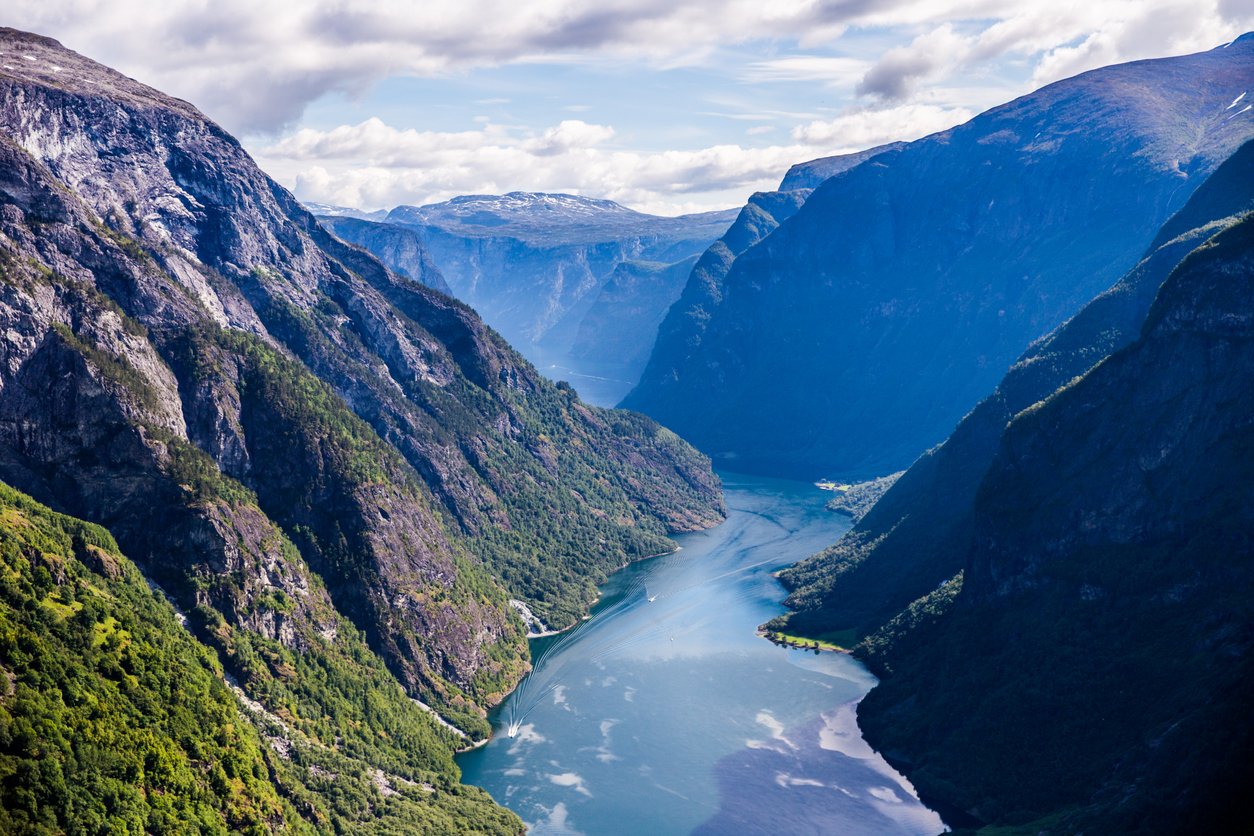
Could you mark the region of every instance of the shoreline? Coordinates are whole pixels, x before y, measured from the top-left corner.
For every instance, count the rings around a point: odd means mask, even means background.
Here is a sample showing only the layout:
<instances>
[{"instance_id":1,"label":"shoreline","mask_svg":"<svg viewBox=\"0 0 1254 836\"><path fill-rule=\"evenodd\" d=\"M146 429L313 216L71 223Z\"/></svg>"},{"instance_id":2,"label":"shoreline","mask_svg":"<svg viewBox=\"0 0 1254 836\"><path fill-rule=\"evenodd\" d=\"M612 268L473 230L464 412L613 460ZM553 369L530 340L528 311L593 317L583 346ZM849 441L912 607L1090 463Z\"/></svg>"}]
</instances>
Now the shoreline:
<instances>
[{"instance_id":1,"label":"shoreline","mask_svg":"<svg viewBox=\"0 0 1254 836\"><path fill-rule=\"evenodd\" d=\"M532 639L546 638L561 635L572 630L593 617L591 611L603 598L599 588L605 584L599 584L597 597L588 607L588 612L570 625L559 629L552 629L538 633L527 633L525 637L529 645ZM670 550L643 556L625 562L611 572L610 576L632 565L647 560L675 554L682 550L683 546L677 545ZM453 754L458 755L475 750L487 744L496 737L494 729L487 737L470 745L455 750ZM531 672L532 668L529 659L527 673L490 708L498 706L503 703L512 695ZM415 700L424 708L429 711L443 724L451 728L464 738L469 739L465 733L445 721L432 709L419 701Z\"/></svg>"},{"instance_id":2,"label":"shoreline","mask_svg":"<svg viewBox=\"0 0 1254 836\"><path fill-rule=\"evenodd\" d=\"M601 583L598 587L598 595L588 606L589 612L568 626L539 633L528 633L525 639L530 640L560 635L573 629L582 623L592 618L591 609L599 603L603 596L600 591ZM623 563L614 569L610 574L611 576L628 567L643 561L675 554L682 550L682 546L677 546L671 550L643 556Z\"/></svg>"},{"instance_id":3,"label":"shoreline","mask_svg":"<svg viewBox=\"0 0 1254 836\"><path fill-rule=\"evenodd\" d=\"M817 652L834 652L852 656L852 650L834 643L766 630L760 628L755 631L756 635L778 646Z\"/></svg>"},{"instance_id":4,"label":"shoreline","mask_svg":"<svg viewBox=\"0 0 1254 836\"><path fill-rule=\"evenodd\" d=\"M641 687L640 695L626 701L641 703L654 687L669 693L673 682L682 682L682 672L693 669L689 649L675 654L666 643L666 625L697 621L708 622L691 648L707 655L716 673L697 682L694 695L703 700L709 693L736 703L757 706L759 701L773 711L773 699L778 696L790 711L803 705L806 718L812 710L816 716L828 713L832 706L831 688L846 688L844 682L825 686L828 675L855 684L848 692L860 696L874 680L863 672L849 648L855 646L855 635L832 634L815 639L790 634L787 630L768 629L762 622L778 611L775 605L764 611L755 598L741 610L740 596L734 596L735 611L723 605L727 594L749 589L775 601L785 596L778 584L767 580L770 564L757 569L749 579L735 578L704 588L708 581L731 573L723 568L757 568L760 558L768 557L773 562L793 553L802 553L801 546L823 538L826 532L844 530L844 523L822 511L817 490L807 485L778 495L770 482L766 483L762 501L734 501L741 513L733 511L732 524L713 544L685 542L691 558L683 561L662 561L656 567L651 564L602 587L599 602L604 608L593 609L593 619L615 614L624 603L634 614L619 621L603 622L608 629L591 632L578 631L572 639L579 645L567 647L564 656L560 646L568 644L568 639L546 639L535 651L560 642L552 658L542 662L538 674L517 704L519 713L534 708L535 715L524 714L524 722L536 724L536 729L544 733L547 747L528 751L555 752L554 746L560 747L570 760L563 758L560 769L548 769L542 761L523 765L526 774L517 778L502 776L503 768L515 766L515 756L506 751L514 741L509 740L459 759L464 769L464 781L499 795L512 809L518 806L506 798L507 787L525 783L546 806L566 798L550 786L551 777L547 773L570 769L569 784L556 783L569 789L576 777L587 775L580 765L594 771L599 760L586 742L597 739L597 718L604 716L624 717L614 729L616 736L612 754L631 763L639 753L647 761L657 747L640 744L649 742L655 725L650 719L651 707L622 708L623 714L597 714L600 710L617 711L618 693L625 684L603 684L595 678L587 680L583 673L599 669L588 660L607 647L615 654L625 637L639 636L641 630L651 630L646 641L633 647L642 648L643 657L651 657L655 651L665 658L665 667L650 668L648 674L631 683ZM641 598L642 584L646 584L649 596L668 587L685 589L703 587L700 593L694 593L695 605L702 614L684 619L680 614L695 608L690 600L663 602L655 614ZM788 552L764 534L777 532L772 514L766 513L778 503L794 503L805 506L796 514L795 525L789 525ZM692 720L692 728L705 730L707 721L715 735L725 730L718 718L696 699L682 708L682 716ZM632 779L624 773L621 782L616 781L612 789L602 788L611 802L596 800L580 815L591 816L603 807L614 810L620 793L625 800L632 796L625 789ZM776 650L746 642L749 630L758 638L777 639L774 643L805 651L816 651L815 656L775 656ZM781 786L781 795L794 786L807 786L806 781L780 785L773 760L769 768L753 777L764 791ZM774 721L784 715L768 713L755 721L766 730L756 736L771 735L772 740L782 733ZM701 743L697 755L717 767L727 755ZM837 743L857 743L861 738L861 729L852 724L835 737ZM544 687L560 683L572 689L557 701L545 698ZM745 694L725 694L720 678L731 680L744 676L743 685L735 689ZM582 718L564 714L561 705L567 703L596 710L581 710ZM725 645L744 649L734 660L724 660L720 654ZM769 761L777 745L766 739L762 746L773 751L760 755ZM884 798L859 798L872 806L884 802ZM665 752L670 735L659 737L657 743ZM502 723L510 718L509 702L499 718ZM780 684L794 682L797 688L780 690ZM845 656L817 656L824 651L841 653ZM774 817L770 812L759 810L764 821ZM652 791L643 784L640 791L646 796ZM748 758L755 757L750 746L745 749ZM939 832L944 826L937 821L933 832ZM616 673L611 666L605 666L605 674ZM804 778L810 774L793 771L793 775ZM682 742L676 751L689 751ZM778 752L788 755L783 746L778 746ZM888 772L886 764L880 764L880 771ZM757 483L750 483L746 489L752 491ZM894 772L895 781L905 780ZM821 776L825 782L829 776L824 772ZM775 672L762 673L764 667ZM869 775L868 781L880 780ZM495 729L495 736L500 736L500 729ZM833 822L840 817L833 812Z\"/></svg>"},{"instance_id":5,"label":"shoreline","mask_svg":"<svg viewBox=\"0 0 1254 836\"><path fill-rule=\"evenodd\" d=\"M457 749L454 751L454 755L458 755L473 751L482 747L488 744L495 735L490 735L483 739Z\"/></svg>"}]
</instances>

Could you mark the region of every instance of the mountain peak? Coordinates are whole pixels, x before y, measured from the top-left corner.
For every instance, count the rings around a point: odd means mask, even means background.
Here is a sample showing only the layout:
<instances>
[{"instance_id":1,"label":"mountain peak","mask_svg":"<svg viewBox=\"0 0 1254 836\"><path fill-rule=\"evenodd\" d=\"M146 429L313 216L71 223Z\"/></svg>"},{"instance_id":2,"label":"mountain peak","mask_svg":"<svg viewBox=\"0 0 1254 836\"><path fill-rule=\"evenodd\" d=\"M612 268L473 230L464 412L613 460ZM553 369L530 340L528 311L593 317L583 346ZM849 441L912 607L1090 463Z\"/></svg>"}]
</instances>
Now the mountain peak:
<instances>
[{"instance_id":1,"label":"mountain peak","mask_svg":"<svg viewBox=\"0 0 1254 836\"><path fill-rule=\"evenodd\" d=\"M0 75L29 85L59 90L73 95L110 98L121 103L165 107L201 120L206 119L193 106L179 99L169 96L67 48L55 39L6 27L0 27Z\"/></svg>"},{"instance_id":2,"label":"mountain peak","mask_svg":"<svg viewBox=\"0 0 1254 836\"><path fill-rule=\"evenodd\" d=\"M892 142L857 152L820 158L793 165L788 171L780 184L779 191L789 191L799 189L814 189L831 177L848 170L877 155L904 147L908 143L902 142Z\"/></svg>"},{"instance_id":3,"label":"mountain peak","mask_svg":"<svg viewBox=\"0 0 1254 836\"><path fill-rule=\"evenodd\" d=\"M616 219L646 216L613 201L563 193L513 191L500 195L481 194L461 195L442 202L423 205L415 210L425 215L472 225L498 226L501 220L532 220L539 213L572 221L587 220L596 221L612 215ZM415 207L397 207L411 209Z\"/></svg>"},{"instance_id":4,"label":"mountain peak","mask_svg":"<svg viewBox=\"0 0 1254 836\"><path fill-rule=\"evenodd\" d=\"M457 196L446 201L418 206L400 205L387 214L387 222L419 226L436 227L470 237L506 237L550 243L578 241L588 242L635 236L692 225L694 221L716 225L730 223L735 212L719 212L673 218L641 213L611 200L564 193L514 191L499 195L477 194Z\"/></svg>"}]
</instances>

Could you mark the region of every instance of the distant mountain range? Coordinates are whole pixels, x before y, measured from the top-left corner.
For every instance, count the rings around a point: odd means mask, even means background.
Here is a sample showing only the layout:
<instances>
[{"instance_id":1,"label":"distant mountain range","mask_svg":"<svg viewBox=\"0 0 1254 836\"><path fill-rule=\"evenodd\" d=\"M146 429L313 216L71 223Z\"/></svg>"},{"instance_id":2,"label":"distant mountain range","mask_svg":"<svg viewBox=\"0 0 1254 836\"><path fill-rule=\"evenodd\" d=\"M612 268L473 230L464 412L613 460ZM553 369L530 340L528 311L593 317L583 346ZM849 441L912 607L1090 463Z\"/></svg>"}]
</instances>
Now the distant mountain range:
<instances>
[{"instance_id":1,"label":"distant mountain range","mask_svg":"<svg viewBox=\"0 0 1254 836\"><path fill-rule=\"evenodd\" d=\"M388 210L367 211L346 207L314 202L305 202L304 205L307 210L320 217L341 217L372 221L381 221L385 219Z\"/></svg>"},{"instance_id":2,"label":"distant mountain range","mask_svg":"<svg viewBox=\"0 0 1254 836\"><path fill-rule=\"evenodd\" d=\"M777 475L868 477L899 471L946 436L1033 339L1057 326L1134 265L1162 223L1185 203L1194 189L1254 131L1252 113L1229 105L1254 83L1254 42L1243 39L1207 53L1107 67L1050 85L947 131L881 153L825 180L797 212L735 258L727 269L697 269L666 321L641 383L622 403L652 415L691 440L727 468Z\"/></svg>"},{"instance_id":3,"label":"distant mountain range","mask_svg":"<svg viewBox=\"0 0 1254 836\"><path fill-rule=\"evenodd\" d=\"M566 378L600 402L615 403L637 379L652 346L659 322L684 285L692 259L723 233L736 214L732 211L670 217L643 214L611 201L573 195L515 192L503 195L469 195L426 206L399 206L386 214L385 224L415 232L453 295L470 305L525 355L556 379ZM375 228L368 236L362 227L351 228L337 216L365 218L367 214L337 207L312 208L349 242L361 244L395 269L400 265L388 262L390 243ZM609 309L628 311L624 317L604 315Z\"/></svg>"}]
</instances>

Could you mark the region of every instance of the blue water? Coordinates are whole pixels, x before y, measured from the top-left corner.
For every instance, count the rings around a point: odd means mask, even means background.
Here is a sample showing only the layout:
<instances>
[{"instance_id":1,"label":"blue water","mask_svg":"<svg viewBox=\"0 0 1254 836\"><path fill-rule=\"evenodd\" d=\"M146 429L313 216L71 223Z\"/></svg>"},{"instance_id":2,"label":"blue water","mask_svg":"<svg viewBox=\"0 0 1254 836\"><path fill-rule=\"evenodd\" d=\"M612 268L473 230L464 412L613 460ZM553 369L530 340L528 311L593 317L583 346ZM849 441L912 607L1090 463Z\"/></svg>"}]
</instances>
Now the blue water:
<instances>
[{"instance_id":1,"label":"blue water","mask_svg":"<svg viewBox=\"0 0 1254 836\"><path fill-rule=\"evenodd\" d=\"M608 581L592 617L569 634L533 641L534 671L493 715L495 735L490 744L458 757L465 782L481 786L524 819L533 834L639 834L936 833L944 829L938 816L920 804L909 784L863 743L854 721L854 705L876 682L861 664L846 655L777 648L755 634L755 627L782 612L783 591L770 573L832 544L848 526L847 520L822 508L827 495L808 484L724 475L729 520L714 530L679 537L681 552L627 566Z\"/></svg>"}]
</instances>

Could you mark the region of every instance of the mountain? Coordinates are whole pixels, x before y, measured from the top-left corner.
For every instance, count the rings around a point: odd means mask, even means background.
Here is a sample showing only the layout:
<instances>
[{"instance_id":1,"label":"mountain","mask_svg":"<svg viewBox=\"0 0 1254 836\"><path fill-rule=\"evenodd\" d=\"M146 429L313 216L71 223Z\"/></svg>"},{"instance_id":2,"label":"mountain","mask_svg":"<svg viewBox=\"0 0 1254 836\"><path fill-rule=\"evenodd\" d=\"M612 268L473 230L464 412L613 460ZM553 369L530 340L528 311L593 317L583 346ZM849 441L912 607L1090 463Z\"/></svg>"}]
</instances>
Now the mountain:
<instances>
[{"instance_id":1,"label":"mountain","mask_svg":"<svg viewBox=\"0 0 1254 836\"><path fill-rule=\"evenodd\" d=\"M446 232L474 238L508 237L538 245L567 243L592 244L624 238L642 238L644 246L656 248L675 245L721 232L734 213L723 211L673 217L654 216L632 210L613 201L566 194L513 192L503 195L465 195L440 203L418 206L398 206L386 215L388 222L421 227L433 227Z\"/></svg>"},{"instance_id":2,"label":"mountain","mask_svg":"<svg viewBox=\"0 0 1254 836\"><path fill-rule=\"evenodd\" d=\"M1106 67L1048 86L951 129L881 154L825 181L794 216L735 259L718 289L719 303L659 341L641 383L622 403L665 422L729 468L777 475L871 477L898 471L948 435L967 410L990 392L1012 361L1035 339L1061 323L1135 264L1157 230L1218 164L1254 133L1252 113L1228 106L1254 83L1254 37L1206 53Z\"/></svg>"},{"instance_id":3,"label":"mountain","mask_svg":"<svg viewBox=\"0 0 1254 836\"><path fill-rule=\"evenodd\" d=\"M422 207L400 206L388 213L387 223L416 230L457 298L467 303L542 369L554 366L553 377L569 371L577 384L600 376L606 389L602 402L615 403L640 374L658 322L684 286L679 265L700 253L731 224L735 211L668 217L645 215L610 201L571 195L515 192L504 195L470 195ZM636 312L629 320L601 319L605 348L596 339L580 339L584 320L621 264L628 273L649 280L626 282L622 273L610 295Z\"/></svg>"},{"instance_id":4,"label":"mountain","mask_svg":"<svg viewBox=\"0 0 1254 836\"><path fill-rule=\"evenodd\" d=\"M861 522L830 549L779 574L791 593L787 603L797 611L774 623L776 629L811 635L835 633L854 640L878 629L905 607L956 574L964 566L977 490L995 455L1004 429L1014 416L1046 398L1137 337L1160 285L1182 260L1216 233L1254 209L1254 143L1246 143L1197 189L1187 204L1162 227L1141 262L1115 285L1085 306L1076 316L1034 344L1012 366L994 392L966 415L945 443L927 452L883 495Z\"/></svg>"},{"instance_id":5,"label":"mountain","mask_svg":"<svg viewBox=\"0 0 1254 836\"><path fill-rule=\"evenodd\" d=\"M659 303L676 297L685 285L698 257L692 256L672 263L637 261L622 261L615 266L581 318L567 354L575 368L599 371L625 381L635 380L644 368L653 344L642 336L656 334L665 311ZM615 358L612 365L607 358Z\"/></svg>"},{"instance_id":6,"label":"mountain","mask_svg":"<svg viewBox=\"0 0 1254 836\"><path fill-rule=\"evenodd\" d=\"M310 212L319 217L340 217L371 221L380 221L386 218L388 210L378 210L369 212L353 208L315 202L304 202L304 207Z\"/></svg>"},{"instance_id":7,"label":"mountain","mask_svg":"<svg viewBox=\"0 0 1254 836\"><path fill-rule=\"evenodd\" d=\"M1161 286L1140 329L1129 343L1010 422L975 496L962 573L867 640L859 650L883 679L860 706L859 720L870 742L905 766L916 787L986 825L1015 827L1015 832L1248 833L1254 730L1247 715L1254 690L1254 598L1254 514L1254 216L1247 212L1186 256Z\"/></svg>"},{"instance_id":8,"label":"mountain","mask_svg":"<svg viewBox=\"0 0 1254 836\"><path fill-rule=\"evenodd\" d=\"M814 190L827 180L834 176L850 169L883 152L903 149L907 143L901 142L892 142L854 153L826 157L796 164L790 168L781 182L778 191L792 191L800 189Z\"/></svg>"},{"instance_id":9,"label":"mountain","mask_svg":"<svg viewBox=\"0 0 1254 836\"><path fill-rule=\"evenodd\" d=\"M519 833L523 823L476 788L461 786L449 750L459 741L410 700L349 624L333 615L323 590L310 590L329 630L339 630L337 653L276 657L263 644L257 665L277 665L267 697L277 714L242 695L214 654L187 630L188 618L150 585L104 529L54 512L7 486L0 484L0 674L0 829L7 833L102 832L269 832L274 831Z\"/></svg>"},{"instance_id":10,"label":"mountain","mask_svg":"<svg viewBox=\"0 0 1254 836\"><path fill-rule=\"evenodd\" d=\"M360 247L375 256L390 270L398 275L418 282L448 295L452 295L451 289L415 231L404 227L346 216L330 216L324 215L319 217L320 223L342 241Z\"/></svg>"},{"instance_id":11,"label":"mountain","mask_svg":"<svg viewBox=\"0 0 1254 836\"><path fill-rule=\"evenodd\" d=\"M169 97L38 36L3 28L0 50L15 57L0 73L0 479L56 511L107 528L120 548L185 614L190 631L238 685L248 719L262 734L269 771L296 774L278 819L264 827L447 833L449 821L493 821L492 830L516 833L518 823L479 792L457 786L451 750L488 733L484 712L516 683L528 664L523 625L509 599L519 599L552 625L572 624L596 596L596 582L629 560L672 548L668 533L710 526L723 518L719 484L706 459L643 415L586 407L568 389L547 382L469 309L331 236L290 194L260 171L236 141L187 103ZM238 787L242 768L261 780L247 758L223 767L225 787ZM392 799L427 796L431 796L389 820ZM19 734L4 745L28 746Z\"/></svg>"},{"instance_id":12,"label":"mountain","mask_svg":"<svg viewBox=\"0 0 1254 836\"><path fill-rule=\"evenodd\" d=\"M823 158L795 165L788 170L777 191L753 193L725 233L698 258L680 293L656 329L656 336L641 374L641 384L624 399L624 405L634 403L655 384L665 388L665 381L676 381L681 373L675 359L697 356L707 327L723 300L725 279L736 258L764 239L795 214L823 180L854 167L884 151L902 145L897 143L852 154Z\"/></svg>"}]
</instances>

